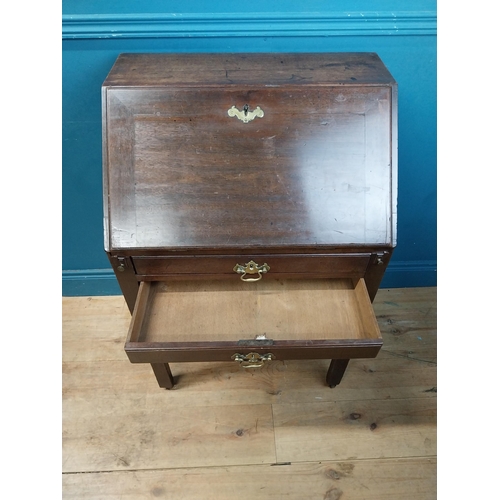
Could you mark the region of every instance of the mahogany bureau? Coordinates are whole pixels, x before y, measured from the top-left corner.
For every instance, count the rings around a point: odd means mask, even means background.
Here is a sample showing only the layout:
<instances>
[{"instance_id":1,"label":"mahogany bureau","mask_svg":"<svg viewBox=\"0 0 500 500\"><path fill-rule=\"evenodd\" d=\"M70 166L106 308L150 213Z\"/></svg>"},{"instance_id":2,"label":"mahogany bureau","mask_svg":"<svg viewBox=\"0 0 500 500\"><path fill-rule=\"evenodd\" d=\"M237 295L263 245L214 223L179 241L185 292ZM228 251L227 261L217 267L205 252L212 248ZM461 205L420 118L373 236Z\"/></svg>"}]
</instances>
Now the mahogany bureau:
<instances>
[{"instance_id":1,"label":"mahogany bureau","mask_svg":"<svg viewBox=\"0 0 500 500\"><path fill-rule=\"evenodd\" d=\"M120 54L102 86L104 209L104 246L133 318L124 347L131 363L150 363L161 387L169 389L175 385L169 362L218 361L238 362L244 368L257 368L273 360L306 359L331 359L325 382L332 388L340 382L350 359L376 357L383 340L371 305L396 244L397 140L397 84L375 53L282 54Z\"/></svg>"}]
</instances>

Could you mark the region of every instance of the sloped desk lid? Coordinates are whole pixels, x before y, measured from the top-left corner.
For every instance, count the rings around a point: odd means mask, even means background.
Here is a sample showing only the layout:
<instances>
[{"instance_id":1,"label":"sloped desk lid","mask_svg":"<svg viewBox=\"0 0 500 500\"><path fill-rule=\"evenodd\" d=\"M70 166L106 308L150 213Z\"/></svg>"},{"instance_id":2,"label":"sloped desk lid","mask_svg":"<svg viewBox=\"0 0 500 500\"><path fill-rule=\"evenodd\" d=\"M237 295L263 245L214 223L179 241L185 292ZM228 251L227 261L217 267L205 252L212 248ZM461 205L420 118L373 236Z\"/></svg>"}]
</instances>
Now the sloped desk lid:
<instances>
[{"instance_id":1,"label":"sloped desk lid","mask_svg":"<svg viewBox=\"0 0 500 500\"><path fill-rule=\"evenodd\" d=\"M396 187L397 95L396 84L376 54L126 54L120 56L103 85L103 142L105 247L107 251L130 249L164 249L368 245L394 246L396 242Z\"/></svg>"}]
</instances>

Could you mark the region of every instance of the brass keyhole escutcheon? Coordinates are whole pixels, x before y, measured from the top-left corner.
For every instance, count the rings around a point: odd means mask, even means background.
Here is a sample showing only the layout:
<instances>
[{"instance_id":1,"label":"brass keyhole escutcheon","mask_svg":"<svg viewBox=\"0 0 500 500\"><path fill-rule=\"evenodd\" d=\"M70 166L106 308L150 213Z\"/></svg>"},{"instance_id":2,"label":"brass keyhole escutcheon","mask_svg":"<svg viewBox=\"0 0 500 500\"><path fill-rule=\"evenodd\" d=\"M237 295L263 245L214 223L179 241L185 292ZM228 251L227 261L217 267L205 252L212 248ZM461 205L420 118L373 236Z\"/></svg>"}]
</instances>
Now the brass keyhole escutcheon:
<instances>
[{"instance_id":1,"label":"brass keyhole escutcheon","mask_svg":"<svg viewBox=\"0 0 500 500\"><path fill-rule=\"evenodd\" d=\"M266 263L259 265L252 260L244 265L236 264L233 270L239 274L241 274L240 278L242 281L251 282L259 281L262 277L262 273L266 273L270 270L270 266ZM253 275L258 274L257 278L245 277L248 275Z\"/></svg>"},{"instance_id":2,"label":"brass keyhole escutcheon","mask_svg":"<svg viewBox=\"0 0 500 500\"><path fill-rule=\"evenodd\" d=\"M249 111L249 105L245 104L242 111L239 110L233 105L227 112L230 117L236 117L244 123L247 123L254 120L257 117L261 118L264 117L264 112L258 105L253 111Z\"/></svg>"}]
</instances>

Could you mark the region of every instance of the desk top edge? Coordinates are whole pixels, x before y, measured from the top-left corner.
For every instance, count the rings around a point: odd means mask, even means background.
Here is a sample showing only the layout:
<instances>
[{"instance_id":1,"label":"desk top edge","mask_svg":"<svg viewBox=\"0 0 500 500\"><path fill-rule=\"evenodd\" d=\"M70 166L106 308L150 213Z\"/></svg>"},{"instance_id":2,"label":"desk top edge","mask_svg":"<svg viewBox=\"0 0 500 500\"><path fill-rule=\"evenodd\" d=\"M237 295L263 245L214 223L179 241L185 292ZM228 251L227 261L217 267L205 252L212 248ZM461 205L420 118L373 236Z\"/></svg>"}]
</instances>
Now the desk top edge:
<instances>
[{"instance_id":1,"label":"desk top edge","mask_svg":"<svg viewBox=\"0 0 500 500\"><path fill-rule=\"evenodd\" d=\"M119 55L102 86L105 87L137 87L210 85L246 85L251 84L272 85L299 85L350 84L395 85L396 83L389 71L376 53L355 52L349 53L338 53L123 53Z\"/></svg>"}]
</instances>

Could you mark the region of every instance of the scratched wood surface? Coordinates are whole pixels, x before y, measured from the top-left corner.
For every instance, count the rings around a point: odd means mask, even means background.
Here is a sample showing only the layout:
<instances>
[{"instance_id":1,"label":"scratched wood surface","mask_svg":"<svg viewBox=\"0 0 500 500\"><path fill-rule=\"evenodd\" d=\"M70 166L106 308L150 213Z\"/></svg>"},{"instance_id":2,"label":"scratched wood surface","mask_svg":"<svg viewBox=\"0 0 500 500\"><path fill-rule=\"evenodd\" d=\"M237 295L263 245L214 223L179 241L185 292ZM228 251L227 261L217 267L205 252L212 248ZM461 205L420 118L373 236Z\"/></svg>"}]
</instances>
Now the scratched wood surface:
<instances>
[{"instance_id":1,"label":"scratched wood surface","mask_svg":"<svg viewBox=\"0 0 500 500\"><path fill-rule=\"evenodd\" d=\"M410 459L389 459L358 461L324 462L308 462L287 464L202 468L107 472L98 474L64 475L65 497L77 500L93 498L131 500L156 498L210 500L268 498L298 500L310 499L327 500L396 500L409 499L428 500L436 498L434 479L436 458L419 457Z\"/></svg>"},{"instance_id":2,"label":"scratched wood surface","mask_svg":"<svg viewBox=\"0 0 500 500\"><path fill-rule=\"evenodd\" d=\"M223 253L236 248L284 249L322 246L328 248L355 244L392 248L395 243L392 213L395 208L395 188L396 158L392 149L392 124L396 124L396 84L377 54L308 54L210 54L122 54L103 85L104 177L106 208L106 246L109 251L187 250L217 249ZM250 115L259 108L263 115L248 122L231 115L233 107L242 113L247 105Z\"/></svg>"},{"instance_id":3,"label":"scratched wood surface","mask_svg":"<svg viewBox=\"0 0 500 500\"><path fill-rule=\"evenodd\" d=\"M380 290L373 304L385 344L376 359L351 361L341 384L333 390L323 384L329 360L272 362L263 369L246 372L231 363L207 363L171 364L177 384L171 392L159 389L149 365L131 364L122 350L131 316L122 297L63 298L63 448L62 452L63 496L68 499L154 498L185 499L259 498L380 499L436 499L436 288Z\"/></svg>"}]
</instances>

